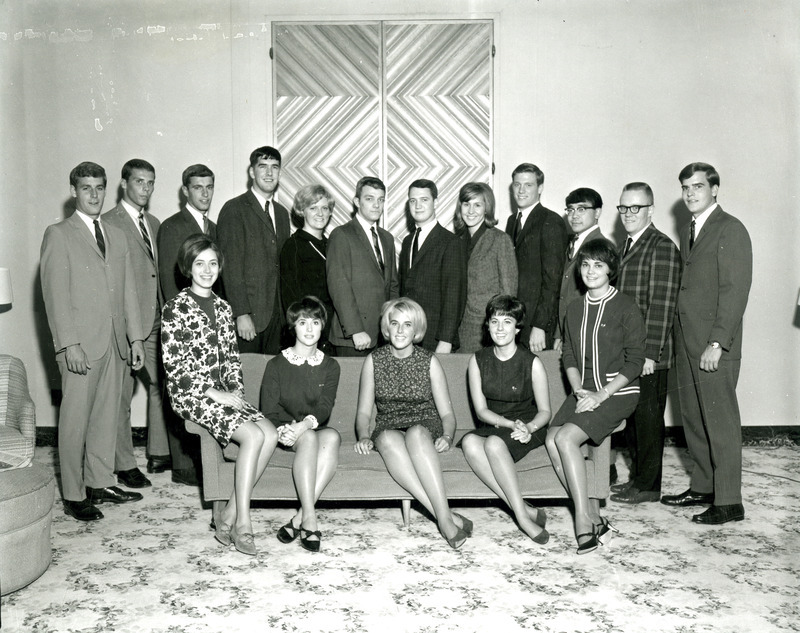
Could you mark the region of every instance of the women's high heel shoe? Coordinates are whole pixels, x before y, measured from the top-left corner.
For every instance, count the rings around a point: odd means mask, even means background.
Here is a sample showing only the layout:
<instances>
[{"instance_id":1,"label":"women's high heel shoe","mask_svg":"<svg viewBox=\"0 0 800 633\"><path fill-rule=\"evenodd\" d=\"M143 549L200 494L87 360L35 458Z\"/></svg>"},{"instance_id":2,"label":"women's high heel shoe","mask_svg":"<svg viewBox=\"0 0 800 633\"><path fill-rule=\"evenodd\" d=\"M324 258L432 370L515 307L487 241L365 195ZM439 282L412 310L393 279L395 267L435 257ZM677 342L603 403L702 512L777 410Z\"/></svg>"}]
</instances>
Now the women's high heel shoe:
<instances>
[{"instance_id":1,"label":"women's high heel shoe","mask_svg":"<svg viewBox=\"0 0 800 633\"><path fill-rule=\"evenodd\" d=\"M592 524L592 531L588 533L577 534L578 547L576 551L578 555L586 554L596 550L601 543L598 538L596 526ZM579 541L584 537L591 537L583 543Z\"/></svg>"},{"instance_id":2,"label":"women's high heel shoe","mask_svg":"<svg viewBox=\"0 0 800 633\"><path fill-rule=\"evenodd\" d=\"M467 533L462 528L458 528L456 534L452 538L448 538L443 532L442 534L447 542L451 548L455 549L459 549L464 543L468 537Z\"/></svg>"},{"instance_id":3,"label":"women's high heel shoe","mask_svg":"<svg viewBox=\"0 0 800 633\"><path fill-rule=\"evenodd\" d=\"M601 521L600 524L595 524L595 528L597 533L597 538L602 545L607 545L609 544L614 533L618 533L620 531L612 525L606 517L601 517Z\"/></svg>"},{"instance_id":4,"label":"women's high heel shoe","mask_svg":"<svg viewBox=\"0 0 800 633\"><path fill-rule=\"evenodd\" d=\"M230 536L236 550L244 554L254 556L258 553L254 543L254 535L251 533L245 533L239 534L236 530L235 526L233 526L230 531Z\"/></svg>"},{"instance_id":5,"label":"women's high heel shoe","mask_svg":"<svg viewBox=\"0 0 800 633\"><path fill-rule=\"evenodd\" d=\"M226 547L230 546L232 542L231 537L231 527L227 525L220 521L218 525L215 525L215 539L221 544Z\"/></svg>"},{"instance_id":6,"label":"women's high heel shoe","mask_svg":"<svg viewBox=\"0 0 800 633\"><path fill-rule=\"evenodd\" d=\"M473 533L473 522L469 519L462 515L458 513L452 512L455 516L459 517L462 523L462 529L465 533L467 537L471 537Z\"/></svg>"},{"instance_id":7,"label":"women's high heel shoe","mask_svg":"<svg viewBox=\"0 0 800 633\"><path fill-rule=\"evenodd\" d=\"M547 516L545 511L541 508L534 506L526 500L523 500L526 506L530 508L536 509L537 513L536 518L531 519L535 524L544 529L546 525L547 520Z\"/></svg>"}]
</instances>

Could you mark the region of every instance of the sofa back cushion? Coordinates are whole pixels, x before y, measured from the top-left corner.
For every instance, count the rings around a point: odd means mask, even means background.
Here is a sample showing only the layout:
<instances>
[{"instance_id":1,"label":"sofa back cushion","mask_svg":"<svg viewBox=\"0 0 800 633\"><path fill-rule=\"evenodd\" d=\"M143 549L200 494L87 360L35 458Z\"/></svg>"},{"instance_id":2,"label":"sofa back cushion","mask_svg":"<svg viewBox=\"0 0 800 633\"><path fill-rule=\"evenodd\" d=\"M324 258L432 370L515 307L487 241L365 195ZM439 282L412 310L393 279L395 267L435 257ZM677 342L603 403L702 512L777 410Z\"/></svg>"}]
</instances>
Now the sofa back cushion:
<instances>
[{"instance_id":1,"label":"sofa back cushion","mask_svg":"<svg viewBox=\"0 0 800 633\"><path fill-rule=\"evenodd\" d=\"M343 442L355 442L355 420L358 398L359 379L363 358L335 358L342 368L336 401L329 424L341 434ZM468 390L467 369L471 354L447 354L437 356L441 363L445 372L459 432L476 428ZM241 360L243 369L246 399L257 407L259 403L261 382L266 364L271 356L246 353L241 355ZM550 389L551 411L554 415L567 396L560 366L560 354L551 350L537 354L544 364L547 372Z\"/></svg>"}]
</instances>

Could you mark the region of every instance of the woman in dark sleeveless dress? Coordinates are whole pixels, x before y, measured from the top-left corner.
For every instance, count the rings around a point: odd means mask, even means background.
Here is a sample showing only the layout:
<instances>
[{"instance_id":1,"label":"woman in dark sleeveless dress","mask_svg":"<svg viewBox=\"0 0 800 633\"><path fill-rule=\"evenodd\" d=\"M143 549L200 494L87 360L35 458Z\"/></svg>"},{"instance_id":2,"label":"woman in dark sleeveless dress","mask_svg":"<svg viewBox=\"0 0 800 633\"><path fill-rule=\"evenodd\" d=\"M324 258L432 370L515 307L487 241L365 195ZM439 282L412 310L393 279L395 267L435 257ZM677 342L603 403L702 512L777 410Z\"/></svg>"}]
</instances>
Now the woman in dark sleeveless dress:
<instances>
[{"instance_id":1,"label":"woman in dark sleeveless dress","mask_svg":"<svg viewBox=\"0 0 800 633\"><path fill-rule=\"evenodd\" d=\"M486 326L494 344L475 353L469 363L468 374L471 400L479 423L475 431L467 434L461 441L461 447L469 464L478 477L510 507L521 530L537 543L545 544L550 536L544 528L546 520L545 513L526 504L521 496L515 464L531 451L544 444L550 415L548 380L544 365L534 354L517 345L516 339L525 315L525 305L514 297L503 295L492 298L486 307Z\"/></svg>"}]
</instances>

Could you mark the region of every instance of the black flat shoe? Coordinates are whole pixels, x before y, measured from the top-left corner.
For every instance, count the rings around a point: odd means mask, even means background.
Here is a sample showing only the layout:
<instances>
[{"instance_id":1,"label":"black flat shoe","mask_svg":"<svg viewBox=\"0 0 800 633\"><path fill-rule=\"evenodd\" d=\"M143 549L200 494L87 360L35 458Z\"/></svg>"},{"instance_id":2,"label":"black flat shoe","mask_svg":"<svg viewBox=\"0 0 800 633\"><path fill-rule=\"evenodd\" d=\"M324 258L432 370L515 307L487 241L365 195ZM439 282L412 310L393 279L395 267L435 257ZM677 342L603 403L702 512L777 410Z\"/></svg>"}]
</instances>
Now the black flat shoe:
<instances>
[{"instance_id":1,"label":"black flat shoe","mask_svg":"<svg viewBox=\"0 0 800 633\"><path fill-rule=\"evenodd\" d=\"M150 480L137 468L132 469L117 471L116 476L117 474L118 483L129 488L142 488L149 487L152 485Z\"/></svg>"},{"instance_id":2,"label":"black flat shoe","mask_svg":"<svg viewBox=\"0 0 800 633\"><path fill-rule=\"evenodd\" d=\"M139 493L126 491L116 486L112 486L105 488L91 488L87 487L86 491L89 502L95 504L99 504L108 502L116 504L122 504L141 500L144 497Z\"/></svg>"},{"instance_id":3,"label":"black flat shoe","mask_svg":"<svg viewBox=\"0 0 800 633\"><path fill-rule=\"evenodd\" d=\"M282 543L287 544L293 542L297 538L300 533L300 529L294 527L291 519L288 523L280 528L277 533L277 539Z\"/></svg>"},{"instance_id":4,"label":"black flat shoe","mask_svg":"<svg viewBox=\"0 0 800 633\"><path fill-rule=\"evenodd\" d=\"M320 550L321 538L321 533L319 530L315 531L307 530L301 526L299 530L301 546L305 549L312 552L317 552ZM311 536L316 536L318 540L310 540Z\"/></svg>"},{"instance_id":5,"label":"black flat shoe","mask_svg":"<svg viewBox=\"0 0 800 633\"><path fill-rule=\"evenodd\" d=\"M153 455L148 458L146 469L148 473L160 473L172 469L172 461L170 455Z\"/></svg>"},{"instance_id":6,"label":"black flat shoe","mask_svg":"<svg viewBox=\"0 0 800 633\"><path fill-rule=\"evenodd\" d=\"M91 503L87 498L81 501L75 501L63 500L64 509L66 514L80 521L88 522L98 520L104 518L102 512Z\"/></svg>"}]
</instances>

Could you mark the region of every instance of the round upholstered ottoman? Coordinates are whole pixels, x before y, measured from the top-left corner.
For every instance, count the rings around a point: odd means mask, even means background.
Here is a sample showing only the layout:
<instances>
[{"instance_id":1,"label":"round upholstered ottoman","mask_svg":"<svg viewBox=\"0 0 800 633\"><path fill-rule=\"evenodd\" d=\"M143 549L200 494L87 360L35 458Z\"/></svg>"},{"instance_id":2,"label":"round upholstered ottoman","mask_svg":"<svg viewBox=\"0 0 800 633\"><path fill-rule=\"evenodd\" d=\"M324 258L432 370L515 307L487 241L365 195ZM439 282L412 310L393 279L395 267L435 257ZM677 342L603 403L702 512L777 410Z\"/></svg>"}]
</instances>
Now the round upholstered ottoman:
<instances>
[{"instance_id":1,"label":"round upholstered ottoman","mask_svg":"<svg viewBox=\"0 0 800 633\"><path fill-rule=\"evenodd\" d=\"M4 595L24 587L42 575L49 565L52 557L51 536L52 510L54 501L55 483L52 471L35 463L29 467L0 472L0 595Z\"/></svg>"}]
</instances>

